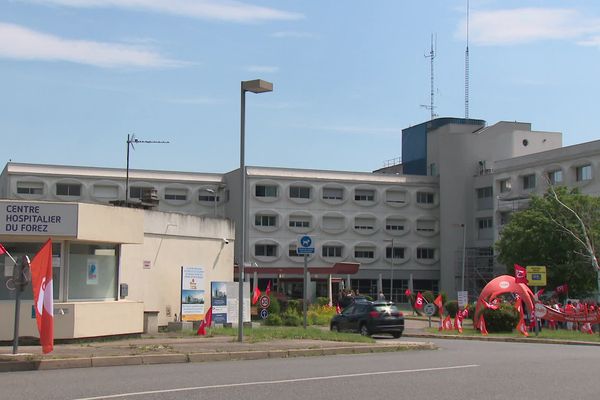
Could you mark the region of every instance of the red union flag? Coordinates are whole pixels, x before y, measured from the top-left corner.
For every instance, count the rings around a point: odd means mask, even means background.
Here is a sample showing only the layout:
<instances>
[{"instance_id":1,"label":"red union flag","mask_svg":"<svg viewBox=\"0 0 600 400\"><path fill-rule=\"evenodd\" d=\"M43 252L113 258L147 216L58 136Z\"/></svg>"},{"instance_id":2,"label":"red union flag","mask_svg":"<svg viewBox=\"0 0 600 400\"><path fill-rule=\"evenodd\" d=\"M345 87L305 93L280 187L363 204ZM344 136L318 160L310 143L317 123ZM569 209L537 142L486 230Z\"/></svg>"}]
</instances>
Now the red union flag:
<instances>
[{"instance_id":1,"label":"red union flag","mask_svg":"<svg viewBox=\"0 0 600 400\"><path fill-rule=\"evenodd\" d=\"M7 252L5 248L1 243L0 245L0 255L6 254Z\"/></svg>"},{"instance_id":2,"label":"red union flag","mask_svg":"<svg viewBox=\"0 0 600 400\"><path fill-rule=\"evenodd\" d=\"M417 297L416 295L415 306L414 304L415 309L422 309L424 305L424 299L421 293L422 292L418 292Z\"/></svg>"},{"instance_id":3,"label":"red union flag","mask_svg":"<svg viewBox=\"0 0 600 400\"><path fill-rule=\"evenodd\" d=\"M410 289L406 289L404 294L406 295L404 296L409 296L411 295L411 291Z\"/></svg>"},{"instance_id":4,"label":"red union flag","mask_svg":"<svg viewBox=\"0 0 600 400\"><path fill-rule=\"evenodd\" d=\"M526 268L523 267L517 264L514 264L515 274L515 283L521 283L528 284Z\"/></svg>"},{"instance_id":5,"label":"red union flag","mask_svg":"<svg viewBox=\"0 0 600 400\"><path fill-rule=\"evenodd\" d=\"M200 324L197 333L197 335L202 335L202 336L206 335L206 327L210 327L212 323L212 307L210 307L205 315L204 319L203 320Z\"/></svg>"},{"instance_id":6,"label":"red union flag","mask_svg":"<svg viewBox=\"0 0 600 400\"><path fill-rule=\"evenodd\" d=\"M265 295L268 297L270 296L271 288L271 282L269 279L268 284L265 291Z\"/></svg>"},{"instance_id":7,"label":"red union flag","mask_svg":"<svg viewBox=\"0 0 600 400\"><path fill-rule=\"evenodd\" d=\"M252 305L256 304L261 295L261 291L260 290L257 286L253 294L252 301Z\"/></svg>"},{"instance_id":8,"label":"red union flag","mask_svg":"<svg viewBox=\"0 0 600 400\"><path fill-rule=\"evenodd\" d=\"M53 293L52 270L52 242L50 238L43 246L39 252L34 256L30 264L33 290L36 319L43 353L50 353L53 349L54 332L53 319Z\"/></svg>"}]
</instances>

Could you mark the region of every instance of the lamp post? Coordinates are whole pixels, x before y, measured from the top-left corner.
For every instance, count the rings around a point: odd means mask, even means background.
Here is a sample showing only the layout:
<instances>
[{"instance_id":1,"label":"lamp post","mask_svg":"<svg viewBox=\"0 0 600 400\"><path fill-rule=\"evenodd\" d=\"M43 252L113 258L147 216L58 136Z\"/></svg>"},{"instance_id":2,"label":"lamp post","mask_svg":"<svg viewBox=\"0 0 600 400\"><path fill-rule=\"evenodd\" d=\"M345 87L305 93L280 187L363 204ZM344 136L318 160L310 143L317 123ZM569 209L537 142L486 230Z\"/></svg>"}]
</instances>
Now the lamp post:
<instances>
[{"instance_id":1,"label":"lamp post","mask_svg":"<svg viewBox=\"0 0 600 400\"><path fill-rule=\"evenodd\" d=\"M463 229L463 240L462 259L462 263L461 282L461 291L463 291L464 293L465 287L465 272L466 252L466 224L462 223L464 224L460 224Z\"/></svg>"},{"instance_id":2,"label":"lamp post","mask_svg":"<svg viewBox=\"0 0 600 400\"><path fill-rule=\"evenodd\" d=\"M239 304L238 311L238 341L243 342L243 291L244 269L246 250L245 238L246 234L245 230L246 220L246 183L245 160L245 96L246 92L258 93L271 92L273 89L273 83L258 79L257 80L245 81L241 81L241 97L240 132L240 162L241 184L241 196L242 208L241 212L240 241L241 250L240 253L240 260L238 268L238 281L239 285L238 300Z\"/></svg>"}]
</instances>

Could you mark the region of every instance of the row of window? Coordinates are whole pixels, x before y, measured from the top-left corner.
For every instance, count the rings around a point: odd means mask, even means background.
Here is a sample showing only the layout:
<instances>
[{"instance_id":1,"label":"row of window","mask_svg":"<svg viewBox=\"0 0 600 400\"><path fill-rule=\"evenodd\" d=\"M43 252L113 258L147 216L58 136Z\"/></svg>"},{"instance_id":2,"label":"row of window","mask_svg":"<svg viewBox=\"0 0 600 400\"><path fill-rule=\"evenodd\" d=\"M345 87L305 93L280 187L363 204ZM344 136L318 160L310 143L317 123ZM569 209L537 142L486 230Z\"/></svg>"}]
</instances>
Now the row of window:
<instances>
[{"instance_id":1,"label":"row of window","mask_svg":"<svg viewBox=\"0 0 600 400\"><path fill-rule=\"evenodd\" d=\"M255 244L254 249L255 256L272 257L279 257L278 253L279 245L268 243L266 244ZM325 258L340 258L345 257L345 247L342 245L323 245L321 248L321 256ZM374 259L376 255L376 247L368 246L355 246L353 255L355 259ZM385 247L385 258L390 260L397 259L406 259L408 248L400 247ZM416 247L416 258L422 260L434 260L436 256L436 249L429 247ZM303 257L297 254L297 246L293 244L289 246L288 253L288 257Z\"/></svg>"},{"instance_id":2,"label":"row of window","mask_svg":"<svg viewBox=\"0 0 600 400\"><path fill-rule=\"evenodd\" d=\"M573 177L576 182L584 182L592 180L593 177L592 172L592 164L587 164L579 166L573 168L574 173ZM544 177L546 179L553 185L559 185L564 184L565 175L562 169L556 169L545 172ZM520 187L524 190L531 190L536 188L537 182L536 174L532 173L520 177ZM498 189L500 193L506 193L512 191L512 183L511 178L507 178L498 181Z\"/></svg>"},{"instance_id":3,"label":"row of window","mask_svg":"<svg viewBox=\"0 0 600 400\"><path fill-rule=\"evenodd\" d=\"M396 233L402 233L409 231L409 225L413 222L401 217L390 217L385 219L385 230ZM354 219L354 230L368 234L377 230L377 220L375 217L359 216ZM257 213L254 218L254 226L261 228L270 228L277 229L279 226L279 216L268 213ZM345 230L346 226L346 220L344 216L340 215L325 215L322 219L322 228L325 230ZM313 228L313 217L309 215L292 215L288 217L288 227L293 230ZM431 219L418 219L416 222L416 231L423 233L433 233L438 231L438 224L437 220Z\"/></svg>"},{"instance_id":4,"label":"row of window","mask_svg":"<svg viewBox=\"0 0 600 400\"><path fill-rule=\"evenodd\" d=\"M277 199L279 196L279 186L275 184L256 184L254 190L254 194L256 198L266 198ZM306 186L297 186L293 185L288 188L288 195L290 199L297 200L309 200L313 198L313 188ZM345 188L341 187L324 187L322 191L321 199L331 201L343 201L346 199ZM409 194L405 191L391 189L386 191L386 196L385 201L388 203L401 205L407 203ZM373 189L355 189L353 199L357 202L369 202L371 203L376 201L376 191ZM419 204L427 204L431 205L435 204L435 193L420 191L416 193L416 202Z\"/></svg>"},{"instance_id":5,"label":"row of window","mask_svg":"<svg viewBox=\"0 0 600 400\"><path fill-rule=\"evenodd\" d=\"M119 186L115 185L94 184L92 191L92 195L96 198L110 200L115 200L119 198ZM78 183L57 183L54 187L54 193L56 196L69 197L81 197L82 193L82 184ZM40 196L44 194L44 184L41 182L32 182L22 181L17 183L17 194L26 195L33 195ZM164 199L174 201L187 201L189 197L189 190L182 188L166 188L164 194ZM220 196L214 189L207 188L198 190L197 200L201 202L220 202ZM146 186L131 186L129 189L129 199L142 199L156 189Z\"/></svg>"}]
</instances>

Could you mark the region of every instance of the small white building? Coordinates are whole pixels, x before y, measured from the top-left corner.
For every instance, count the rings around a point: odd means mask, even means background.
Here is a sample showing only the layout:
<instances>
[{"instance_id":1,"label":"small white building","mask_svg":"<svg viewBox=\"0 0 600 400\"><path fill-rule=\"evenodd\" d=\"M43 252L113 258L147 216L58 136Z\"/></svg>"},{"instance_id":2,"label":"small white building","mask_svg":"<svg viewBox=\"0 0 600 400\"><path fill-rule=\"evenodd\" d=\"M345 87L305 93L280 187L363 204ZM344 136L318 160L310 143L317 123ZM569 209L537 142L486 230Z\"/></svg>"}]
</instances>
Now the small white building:
<instances>
[{"instance_id":1,"label":"small white building","mask_svg":"<svg viewBox=\"0 0 600 400\"><path fill-rule=\"evenodd\" d=\"M204 291L210 293L210 281L233 281L233 224L225 219L76 202L52 202L36 200L0 200L0 242L15 257L26 255L33 257L49 237L53 242L53 272L55 339L66 339L112 335L136 334L144 331L144 314L158 315L158 325L165 325L180 315L181 295L181 266L204 267ZM4 256L0 290L0 341L13 340L14 303L15 293L8 282L12 275L12 267L9 257ZM20 316L20 336L38 337L35 319L32 315L32 290L29 284L23 294ZM94 274L90 273L90 265L94 266Z\"/></svg>"}]
</instances>

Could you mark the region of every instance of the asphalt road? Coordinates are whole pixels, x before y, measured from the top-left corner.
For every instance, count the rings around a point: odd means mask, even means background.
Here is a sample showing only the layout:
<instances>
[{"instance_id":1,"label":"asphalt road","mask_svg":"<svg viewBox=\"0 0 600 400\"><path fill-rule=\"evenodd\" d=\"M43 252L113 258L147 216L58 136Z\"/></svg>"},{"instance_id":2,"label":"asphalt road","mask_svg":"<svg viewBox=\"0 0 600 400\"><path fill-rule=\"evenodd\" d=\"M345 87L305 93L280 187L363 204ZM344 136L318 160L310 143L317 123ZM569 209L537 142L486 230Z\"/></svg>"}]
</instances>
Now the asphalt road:
<instances>
[{"instance_id":1,"label":"asphalt road","mask_svg":"<svg viewBox=\"0 0 600 400\"><path fill-rule=\"evenodd\" d=\"M290 400L299 399L437 399L551 399L562 398L577 399L598 398L597 379L600 357L600 347L517 343L504 343L454 340L431 340L440 346L440 350L370 354L228 362L173 364L6 373L0 374L0 399L33 400L150 399L240 399L249 400L282 399Z\"/></svg>"}]
</instances>

